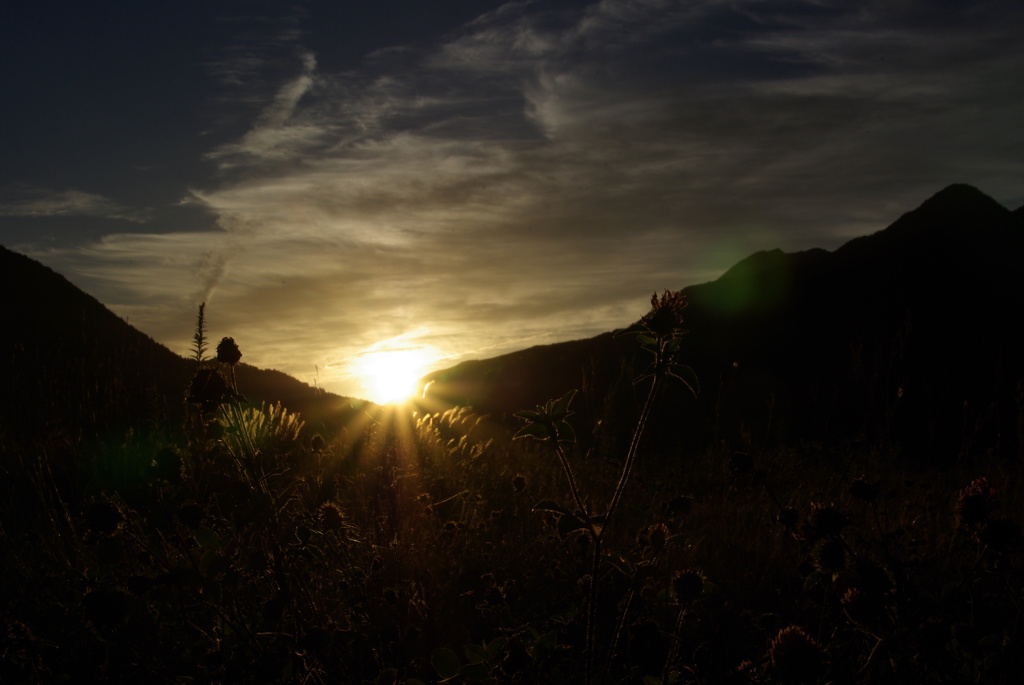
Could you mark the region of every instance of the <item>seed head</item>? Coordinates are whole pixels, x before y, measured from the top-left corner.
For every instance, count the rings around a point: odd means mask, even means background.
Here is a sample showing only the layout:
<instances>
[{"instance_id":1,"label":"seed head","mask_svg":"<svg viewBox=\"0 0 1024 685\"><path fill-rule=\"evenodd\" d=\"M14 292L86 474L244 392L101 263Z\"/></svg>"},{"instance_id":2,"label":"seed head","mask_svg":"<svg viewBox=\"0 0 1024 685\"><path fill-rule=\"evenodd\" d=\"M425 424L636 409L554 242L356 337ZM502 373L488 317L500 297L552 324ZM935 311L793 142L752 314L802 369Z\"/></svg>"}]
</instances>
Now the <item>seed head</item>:
<instances>
[{"instance_id":1,"label":"seed head","mask_svg":"<svg viewBox=\"0 0 1024 685\"><path fill-rule=\"evenodd\" d=\"M673 292L666 289L659 299L657 292L651 295L651 311L641 319L640 324L645 328L658 337L667 337L683 332L683 320L682 311L687 307L688 303L686 296L681 291Z\"/></svg>"},{"instance_id":2,"label":"seed head","mask_svg":"<svg viewBox=\"0 0 1024 685\"><path fill-rule=\"evenodd\" d=\"M797 626L793 625L781 630L771 643L770 655L773 670L780 683L797 685L814 682L822 660L821 648L807 633Z\"/></svg>"},{"instance_id":3,"label":"seed head","mask_svg":"<svg viewBox=\"0 0 1024 685\"><path fill-rule=\"evenodd\" d=\"M997 504L996 496L997 492L985 477L975 479L970 485L959 491L955 508L960 523L965 527L970 527L987 521Z\"/></svg>"},{"instance_id":4,"label":"seed head","mask_svg":"<svg viewBox=\"0 0 1024 685\"><path fill-rule=\"evenodd\" d=\"M667 526L663 523L659 523L651 526L647 529L647 534L652 550L655 554L659 554L664 550L669 532Z\"/></svg>"},{"instance_id":5,"label":"seed head","mask_svg":"<svg viewBox=\"0 0 1024 685\"><path fill-rule=\"evenodd\" d=\"M321 507L321 515L325 529L333 531L337 531L343 528L344 524L344 516L340 509L333 503L327 503Z\"/></svg>"},{"instance_id":6,"label":"seed head","mask_svg":"<svg viewBox=\"0 0 1024 685\"><path fill-rule=\"evenodd\" d=\"M114 534L125 519L118 508L112 503L105 501L97 501L90 504L85 512L85 521L90 531L98 536L105 536Z\"/></svg>"},{"instance_id":7,"label":"seed head","mask_svg":"<svg viewBox=\"0 0 1024 685\"><path fill-rule=\"evenodd\" d=\"M799 521L799 512L794 508L787 508L778 514L777 520L788 529L793 529Z\"/></svg>"},{"instance_id":8,"label":"seed head","mask_svg":"<svg viewBox=\"0 0 1024 685\"><path fill-rule=\"evenodd\" d=\"M217 347L217 361L230 365L236 364L240 359L242 355L235 341L230 337L223 337Z\"/></svg>"},{"instance_id":9,"label":"seed head","mask_svg":"<svg viewBox=\"0 0 1024 685\"><path fill-rule=\"evenodd\" d=\"M697 570L689 569L675 574L672 580L672 588L677 600L681 604L688 603L694 601L700 597L703 591L705 579L702 573Z\"/></svg>"},{"instance_id":10,"label":"seed head","mask_svg":"<svg viewBox=\"0 0 1024 685\"><path fill-rule=\"evenodd\" d=\"M825 505L815 502L811 504L811 517L814 529L817 534L823 537L837 536L841 534L842 530L849 522L848 516L830 505Z\"/></svg>"}]
</instances>

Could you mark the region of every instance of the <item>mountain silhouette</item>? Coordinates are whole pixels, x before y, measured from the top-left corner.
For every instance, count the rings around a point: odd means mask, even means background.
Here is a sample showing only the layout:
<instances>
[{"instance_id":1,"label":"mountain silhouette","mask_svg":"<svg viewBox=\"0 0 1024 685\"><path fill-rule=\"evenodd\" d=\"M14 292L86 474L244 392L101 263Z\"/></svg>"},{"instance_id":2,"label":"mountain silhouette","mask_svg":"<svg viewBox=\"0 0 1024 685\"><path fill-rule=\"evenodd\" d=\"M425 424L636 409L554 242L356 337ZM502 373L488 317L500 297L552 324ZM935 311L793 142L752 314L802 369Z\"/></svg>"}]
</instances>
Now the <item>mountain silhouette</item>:
<instances>
[{"instance_id":1,"label":"mountain silhouette","mask_svg":"<svg viewBox=\"0 0 1024 685\"><path fill-rule=\"evenodd\" d=\"M167 418L182 417L185 388L195 371L195 362L179 356L130 325L54 271L36 261L0 246L0 287L5 294L0 310L6 331L0 340L0 428L7 436L48 436L72 439L109 439L124 435L127 430L149 429ZM235 368L239 387L250 401L279 402L289 410L302 412L307 419L323 411L335 411L343 398L323 393L283 373L240 364Z\"/></svg>"},{"instance_id":2,"label":"mountain silhouette","mask_svg":"<svg viewBox=\"0 0 1024 685\"><path fill-rule=\"evenodd\" d=\"M867 440L879 445L896 445L915 458L942 460L986 450L1019 457L1024 429L1024 339L1017 320L1024 309L1024 207L1011 212L972 186L953 184L879 232L851 240L836 250L762 251L745 258L714 281L683 289L689 300L684 357L700 376L701 395L695 399L681 388L668 388L649 438L650 448L665 457L718 444L747 449L782 444ZM181 414L184 389L195 365L140 332L58 274L29 258L0 247L0 281L7 295L0 310L7 332L0 340L0 431L8 435L109 438ZM609 332L587 339L531 348L434 372L423 378L431 404L468 406L514 426L512 414L578 388L573 407L579 429L602 420L603 439L612 450L638 409L646 388L631 381L648 363L632 337ZM323 420L344 411L342 398L324 394L282 373L239 364L237 381L249 400L278 401L291 410Z\"/></svg>"},{"instance_id":3,"label":"mountain silhouette","mask_svg":"<svg viewBox=\"0 0 1024 685\"><path fill-rule=\"evenodd\" d=\"M683 289L689 300L684 358L699 374L703 391L695 400L680 389L669 392L659 409L662 434L651 437L652 448L670 456L682 449L698 449L723 442L735 448L756 448L764 445L869 440L873 444L898 446L915 459L942 460L986 450L1019 457L1024 340L1017 320L1024 309L1024 211L1011 212L975 188L960 184L949 186L878 233L851 240L834 251L819 249L790 253L777 250L759 252L739 262L715 281ZM510 415L577 388L582 392L574 404L581 425L598 420L628 423L644 389L631 388L629 379L646 365L631 337L608 334L588 339L533 348L487 360L467 362L423 378L433 399L467 405L511 422Z\"/></svg>"}]
</instances>

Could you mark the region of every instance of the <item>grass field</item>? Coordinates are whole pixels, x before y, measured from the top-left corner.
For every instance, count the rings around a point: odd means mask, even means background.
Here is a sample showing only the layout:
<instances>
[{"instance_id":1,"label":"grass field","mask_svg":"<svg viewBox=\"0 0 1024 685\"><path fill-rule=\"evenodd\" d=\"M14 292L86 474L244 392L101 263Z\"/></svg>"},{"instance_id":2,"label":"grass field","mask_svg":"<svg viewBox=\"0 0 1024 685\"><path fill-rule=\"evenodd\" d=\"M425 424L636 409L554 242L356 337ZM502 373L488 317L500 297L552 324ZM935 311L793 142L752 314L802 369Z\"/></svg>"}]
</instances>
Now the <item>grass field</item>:
<instances>
[{"instance_id":1,"label":"grass field","mask_svg":"<svg viewBox=\"0 0 1024 685\"><path fill-rule=\"evenodd\" d=\"M904 460L895 448L867 444L790 446L739 450L723 444L699 454L652 455L637 429L632 469L623 470L631 455L580 451L573 441L517 440L508 429L459 407L430 414L405 408L368 408L345 425L311 427L281 408L223 401L191 407L184 426L164 425L91 444L56 431L27 440L3 438L3 639L0 681L7 683L116 682L183 683L742 683L1014 683L1024 667L1020 466L982 455L942 469Z\"/></svg>"}]
</instances>

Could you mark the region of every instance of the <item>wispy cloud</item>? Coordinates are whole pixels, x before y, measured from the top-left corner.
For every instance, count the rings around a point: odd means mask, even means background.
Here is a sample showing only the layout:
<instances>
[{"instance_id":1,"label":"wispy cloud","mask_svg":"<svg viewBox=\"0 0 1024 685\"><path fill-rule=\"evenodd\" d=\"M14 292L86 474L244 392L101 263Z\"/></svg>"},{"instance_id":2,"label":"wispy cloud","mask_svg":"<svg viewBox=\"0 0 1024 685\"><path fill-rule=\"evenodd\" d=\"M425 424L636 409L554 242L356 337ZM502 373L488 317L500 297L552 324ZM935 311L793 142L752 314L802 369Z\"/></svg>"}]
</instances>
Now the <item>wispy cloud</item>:
<instances>
[{"instance_id":1,"label":"wispy cloud","mask_svg":"<svg viewBox=\"0 0 1024 685\"><path fill-rule=\"evenodd\" d=\"M127 207L101 195L70 189L58 191L40 188L26 187L14 187L0 191L0 217L98 217L123 220L139 223L145 222L150 216L150 212L145 209Z\"/></svg>"},{"instance_id":2,"label":"wispy cloud","mask_svg":"<svg viewBox=\"0 0 1024 685\"><path fill-rule=\"evenodd\" d=\"M225 166L244 165L249 159L234 160L239 156L251 157L257 160L291 159L301 152L314 149L321 135L319 127L292 121L292 117L300 100L307 94L313 85L316 66L315 56L307 52L301 55L301 72L280 87L269 104L262 109L252 126L238 142L225 145L210 155L213 159L220 159Z\"/></svg>"}]
</instances>

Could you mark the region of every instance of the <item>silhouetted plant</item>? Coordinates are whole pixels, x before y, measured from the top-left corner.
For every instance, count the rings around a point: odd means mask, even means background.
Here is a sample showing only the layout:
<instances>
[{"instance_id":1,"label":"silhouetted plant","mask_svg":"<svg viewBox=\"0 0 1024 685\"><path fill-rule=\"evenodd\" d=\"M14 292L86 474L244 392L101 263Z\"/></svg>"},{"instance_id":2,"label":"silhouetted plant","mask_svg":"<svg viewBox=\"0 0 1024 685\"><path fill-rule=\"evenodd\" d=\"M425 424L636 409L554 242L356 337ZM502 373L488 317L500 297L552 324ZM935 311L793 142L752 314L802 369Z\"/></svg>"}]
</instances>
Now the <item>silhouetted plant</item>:
<instances>
[{"instance_id":1,"label":"silhouetted plant","mask_svg":"<svg viewBox=\"0 0 1024 685\"><path fill-rule=\"evenodd\" d=\"M228 366L231 372L230 378L226 378L219 367L209 365L205 353L207 348L205 310L206 304L202 303L199 307L193 337L193 359L196 363L196 370L186 390L186 403L197 406L203 415L209 414L222 404L237 396L237 389L234 379L234 364L242 356L233 340L225 337L217 347L217 361Z\"/></svg>"},{"instance_id":2,"label":"silhouetted plant","mask_svg":"<svg viewBox=\"0 0 1024 685\"><path fill-rule=\"evenodd\" d=\"M628 333L636 335L642 349L652 356L650 366L635 378L634 385L650 379L650 387L633 431L617 482L609 502L603 509L592 509L580 488L564 444L576 444L576 433L567 419L574 413L569 408L576 391L572 391L533 410L518 411L515 415L528 423L516 433L516 438L529 437L546 442L556 454L576 510L571 512L552 502L539 503L534 509L558 513L558 531L563 536L576 530L583 530L589 538L592 548L586 623L584 683L593 682L596 655L595 650L599 576L602 557L602 544L618 510L638 458L642 439L660 388L665 379L674 378L683 382L695 395L699 390L694 370L678 361L684 330L682 313L687 304L685 294L665 290L659 299L658 293L652 294L650 311ZM663 526L651 534L651 543L656 555L664 545L666 534Z\"/></svg>"},{"instance_id":3,"label":"silhouetted plant","mask_svg":"<svg viewBox=\"0 0 1024 685\"><path fill-rule=\"evenodd\" d=\"M205 334L205 310L206 302L199 304L198 314L193 338L192 357L199 367L206 359L205 354L207 348L207 344Z\"/></svg>"},{"instance_id":4,"label":"silhouetted plant","mask_svg":"<svg viewBox=\"0 0 1024 685\"><path fill-rule=\"evenodd\" d=\"M773 673L780 683L787 685L806 685L817 681L822 661L822 649L800 626L790 626L781 630L772 641L770 653Z\"/></svg>"},{"instance_id":5,"label":"silhouetted plant","mask_svg":"<svg viewBox=\"0 0 1024 685\"><path fill-rule=\"evenodd\" d=\"M203 414L208 414L224 403L231 399L235 394L223 377L219 370L212 368L200 368L195 373L188 387L186 399L190 404L197 405Z\"/></svg>"},{"instance_id":6,"label":"silhouetted plant","mask_svg":"<svg viewBox=\"0 0 1024 685\"><path fill-rule=\"evenodd\" d=\"M217 360L232 367L240 361L242 355L238 347L233 338L227 337L223 337L217 347Z\"/></svg>"}]
</instances>

